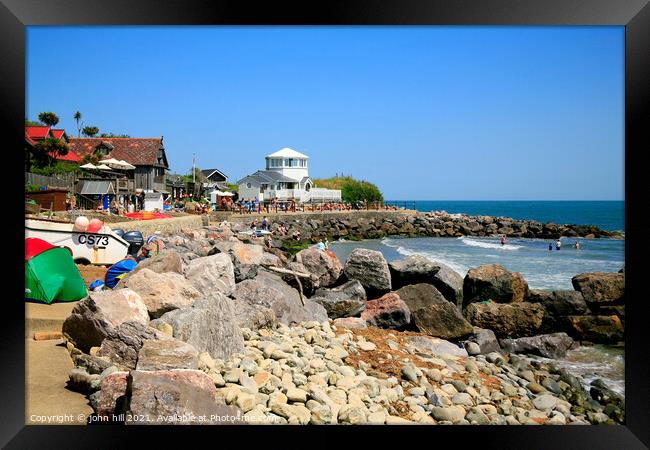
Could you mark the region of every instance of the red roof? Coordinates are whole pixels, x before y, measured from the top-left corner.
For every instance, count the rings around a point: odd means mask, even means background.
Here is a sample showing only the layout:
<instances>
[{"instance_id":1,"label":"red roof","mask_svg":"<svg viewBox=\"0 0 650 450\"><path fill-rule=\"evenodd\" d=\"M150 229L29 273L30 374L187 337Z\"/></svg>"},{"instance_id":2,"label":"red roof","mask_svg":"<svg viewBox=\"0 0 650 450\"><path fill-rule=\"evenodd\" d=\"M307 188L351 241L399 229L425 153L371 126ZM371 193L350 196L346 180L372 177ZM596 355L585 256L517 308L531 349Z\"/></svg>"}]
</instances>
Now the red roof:
<instances>
[{"instance_id":1,"label":"red roof","mask_svg":"<svg viewBox=\"0 0 650 450\"><path fill-rule=\"evenodd\" d=\"M69 150L67 154L63 156L55 154L50 154L54 159L63 161L80 162L81 158L73 152Z\"/></svg>"},{"instance_id":2,"label":"red roof","mask_svg":"<svg viewBox=\"0 0 650 450\"><path fill-rule=\"evenodd\" d=\"M31 138L36 140L45 139L50 131L50 126L25 126L25 130L27 135Z\"/></svg>"},{"instance_id":3,"label":"red roof","mask_svg":"<svg viewBox=\"0 0 650 450\"><path fill-rule=\"evenodd\" d=\"M25 134L25 136L26 140L29 144L33 146L37 144L36 143L29 135L26 129Z\"/></svg>"},{"instance_id":4,"label":"red roof","mask_svg":"<svg viewBox=\"0 0 650 450\"><path fill-rule=\"evenodd\" d=\"M65 132L65 130L61 129L50 129L51 133L53 136L54 137L60 139L62 138Z\"/></svg>"},{"instance_id":5,"label":"red roof","mask_svg":"<svg viewBox=\"0 0 650 450\"><path fill-rule=\"evenodd\" d=\"M158 151L163 149L162 138L69 138L68 149L80 157L93 153L103 141L113 147L109 152L110 157L120 160L124 160L133 165L156 165L168 167L164 159L162 164L158 164Z\"/></svg>"}]
</instances>

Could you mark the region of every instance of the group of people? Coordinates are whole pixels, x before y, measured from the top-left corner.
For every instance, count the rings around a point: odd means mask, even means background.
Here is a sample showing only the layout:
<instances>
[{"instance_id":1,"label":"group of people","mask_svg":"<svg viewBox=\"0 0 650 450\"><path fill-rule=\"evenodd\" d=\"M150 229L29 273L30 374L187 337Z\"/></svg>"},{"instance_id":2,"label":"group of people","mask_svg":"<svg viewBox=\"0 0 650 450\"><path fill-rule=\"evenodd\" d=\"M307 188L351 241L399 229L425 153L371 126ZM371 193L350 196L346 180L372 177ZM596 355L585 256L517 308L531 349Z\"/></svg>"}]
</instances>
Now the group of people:
<instances>
[{"instance_id":1,"label":"group of people","mask_svg":"<svg viewBox=\"0 0 650 450\"><path fill-rule=\"evenodd\" d=\"M555 243L555 248L558 252L561 248L562 244L560 239L557 239ZM573 246L576 250L580 250L581 247L579 242L577 241L576 240ZM548 246L549 251L552 251L553 249L553 244L551 243L549 243L549 248Z\"/></svg>"},{"instance_id":2,"label":"group of people","mask_svg":"<svg viewBox=\"0 0 650 450\"><path fill-rule=\"evenodd\" d=\"M500 240L500 244L502 245L506 245L508 241L506 235L501 235ZM556 251L560 250L562 246L561 240L557 239L555 243L555 247ZM576 240L573 246L576 250L580 250L580 243ZM551 241L548 246L549 251L553 251L553 244Z\"/></svg>"}]
</instances>

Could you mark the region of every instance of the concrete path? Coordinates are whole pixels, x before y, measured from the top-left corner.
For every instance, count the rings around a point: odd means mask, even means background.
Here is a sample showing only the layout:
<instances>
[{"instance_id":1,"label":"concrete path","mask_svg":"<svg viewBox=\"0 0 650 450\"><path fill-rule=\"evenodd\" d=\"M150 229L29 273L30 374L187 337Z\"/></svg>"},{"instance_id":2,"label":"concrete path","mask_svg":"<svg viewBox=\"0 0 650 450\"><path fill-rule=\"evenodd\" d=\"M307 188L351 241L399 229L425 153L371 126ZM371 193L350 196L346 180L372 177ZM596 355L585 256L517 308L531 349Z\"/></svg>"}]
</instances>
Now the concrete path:
<instances>
[{"instance_id":1,"label":"concrete path","mask_svg":"<svg viewBox=\"0 0 650 450\"><path fill-rule=\"evenodd\" d=\"M34 332L61 332L63 322L70 314L77 302L47 304L25 302L26 333L25 348L26 391L25 416L25 424L67 424L74 425L85 424L87 418L93 411L84 395L70 390L66 388L69 372L74 366L63 339L37 341L33 339Z\"/></svg>"},{"instance_id":2,"label":"concrete path","mask_svg":"<svg viewBox=\"0 0 650 450\"><path fill-rule=\"evenodd\" d=\"M69 372L73 367L73 363L62 339L54 340L38 341L28 338L25 345L26 357L26 397L25 408L26 416L25 420L26 424L49 424L58 425L65 424L74 425L85 424L88 417L93 411L84 395L68 390L66 386Z\"/></svg>"},{"instance_id":3,"label":"concrete path","mask_svg":"<svg viewBox=\"0 0 650 450\"><path fill-rule=\"evenodd\" d=\"M25 337L32 339L35 332L44 331L61 331L63 323L70 314L77 302L66 302L50 304L25 302L25 317L26 321L25 332Z\"/></svg>"}]
</instances>

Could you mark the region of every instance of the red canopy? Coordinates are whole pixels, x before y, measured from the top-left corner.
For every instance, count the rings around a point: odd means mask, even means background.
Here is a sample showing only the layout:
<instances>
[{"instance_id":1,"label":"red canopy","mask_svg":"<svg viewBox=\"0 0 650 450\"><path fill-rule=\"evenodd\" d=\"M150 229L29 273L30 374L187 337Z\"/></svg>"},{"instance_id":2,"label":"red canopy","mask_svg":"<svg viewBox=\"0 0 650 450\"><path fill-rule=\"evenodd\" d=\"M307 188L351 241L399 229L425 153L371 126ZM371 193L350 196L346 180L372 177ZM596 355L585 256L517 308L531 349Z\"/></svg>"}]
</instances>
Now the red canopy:
<instances>
[{"instance_id":1,"label":"red canopy","mask_svg":"<svg viewBox=\"0 0 650 450\"><path fill-rule=\"evenodd\" d=\"M33 257L45 251L56 247L48 242L38 238L25 238L25 262L26 262ZM66 247L71 254L72 256L72 251Z\"/></svg>"}]
</instances>

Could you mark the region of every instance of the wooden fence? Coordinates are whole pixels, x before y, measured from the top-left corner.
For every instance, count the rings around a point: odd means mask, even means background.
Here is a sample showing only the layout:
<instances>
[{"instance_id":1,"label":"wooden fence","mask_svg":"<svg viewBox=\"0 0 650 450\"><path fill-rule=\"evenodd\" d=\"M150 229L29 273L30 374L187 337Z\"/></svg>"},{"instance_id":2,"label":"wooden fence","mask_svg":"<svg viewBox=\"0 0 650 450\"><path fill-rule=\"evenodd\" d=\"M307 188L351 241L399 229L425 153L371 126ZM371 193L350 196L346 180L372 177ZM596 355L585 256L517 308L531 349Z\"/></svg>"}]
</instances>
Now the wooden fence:
<instances>
[{"instance_id":1,"label":"wooden fence","mask_svg":"<svg viewBox=\"0 0 650 450\"><path fill-rule=\"evenodd\" d=\"M64 188L74 189L77 174L73 173L65 173L57 174L54 176L47 176L26 172L25 175L25 183L33 185Z\"/></svg>"}]
</instances>

